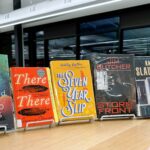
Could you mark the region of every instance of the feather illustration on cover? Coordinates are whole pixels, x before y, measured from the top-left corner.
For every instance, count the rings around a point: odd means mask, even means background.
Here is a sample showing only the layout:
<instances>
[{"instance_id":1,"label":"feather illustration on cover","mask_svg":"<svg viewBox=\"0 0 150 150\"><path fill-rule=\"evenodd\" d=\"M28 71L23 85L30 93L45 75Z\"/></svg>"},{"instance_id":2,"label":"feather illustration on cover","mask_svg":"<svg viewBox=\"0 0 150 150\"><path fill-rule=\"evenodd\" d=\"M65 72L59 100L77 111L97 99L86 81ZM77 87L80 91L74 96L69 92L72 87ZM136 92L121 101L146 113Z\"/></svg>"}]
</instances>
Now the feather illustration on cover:
<instances>
[{"instance_id":1,"label":"feather illustration on cover","mask_svg":"<svg viewBox=\"0 0 150 150\"><path fill-rule=\"evenodd\" d=\"M55 116L55 108L53 96L53 91L52 89L50 72L49 68L40 67L12 67L11 70L12 85L13 89L15 105L16 110L17 128L24 128L40 126L45 125L50 125L55 123L53 122L57 122L57 116Z\"/></svg>"},{"instance_id":2,"label":"feather illustration on cover","mask_svg":"<svg viewBox=\"0 0 150 150\"><path fill-rule=\"evenodd\" d=\"M96 116L95 103L93 89L91 73L89 61L83 60L65 60L63 61L51 61L50 65L52 74L53 84L54 89L55 99L57 110L59 121L60 122L70 121L87 120L94 119Z\"/></svg>"},{"instance_id":3,"label":"feather illustration on cover","mask_svg":"<svg viewBox=\"0 0 150 150\"><path fill-rule=\"evenodd\" d=\"M95 94L97 113L98 118L105 119L103 118L126 117L135 117L136 96L135 87L134 75L133 56L131 55L111 54L105 55L107 54L98 54L91 56L91 60L94 72L95 90Z\"/></svg>"},{"instance_id":4,"label":"feather illustration on cover","mask_svg":"<svg viewBox=\"0 0 150 150\"><path fill-rule=\"evenodd\" d=\"M12 130L14 129L14 125L13 108L13 104L11 94L10 85L9 68L8 63L8 59L7 55L0 55L0 131L6 130L5 131Z\"/></svg>"}]
</instances>

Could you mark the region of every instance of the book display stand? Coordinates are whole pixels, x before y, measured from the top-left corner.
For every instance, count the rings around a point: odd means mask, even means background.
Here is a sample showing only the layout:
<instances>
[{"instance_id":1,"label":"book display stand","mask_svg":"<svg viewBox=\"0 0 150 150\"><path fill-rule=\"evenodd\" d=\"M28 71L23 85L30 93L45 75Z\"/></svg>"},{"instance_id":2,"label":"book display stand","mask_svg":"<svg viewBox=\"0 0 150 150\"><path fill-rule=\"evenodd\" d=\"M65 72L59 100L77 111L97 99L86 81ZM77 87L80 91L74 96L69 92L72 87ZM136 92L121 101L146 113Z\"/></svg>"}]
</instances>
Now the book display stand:
<instances>
[{"instance_id":1,"label":"book display stand","mask_svg":"<svg viewBox=\"0 0 150 150\"><path fill-rule=\"evenodd\" d=\"M0 131L0 132L4 132L4 135L7 131L7 126L3 125L0 125L0 129L4 129L4 131Z\"/></svg>"},{"instance_id":2,"label":"book display stand","mask_svg":"<svg viewBox=\"0 0 150 150\"><path fill-rule=\"evenodd\" d=\"M50 122L49 127L53 127L55 123L56 122L52 119L48 119L50 120L45 120L35 121L31 121L26 123L26 128L25 126L24 131L30 129L28 128L33 128L29 126L31 125L41 123L43 123ZM37 125L36 127L38 127ZM35 129L35 126L34 127Z\"/></svg>"},{"instance_id":3,"label":"book display stand","mask_svg":"<svg viewBox=\"0 0 150 150\"><path fill-rule=\"evenodd\" d=\"M121 114L123 115L119 114L121 115L104 115L99 119L102 120L115 119L122 119L131 118L135 119L136 118L135 114Z\"/></svg>"},{"instance_id":4,"label":"book display stand","mask_svg":"<svg viewBox=\"0 0 150 150\"><path fill-rule=\"evenodd\" d=\"M90 116L83 116L73 117L63 118L62 117L58 123L58 125L60 125L66 123L77 123L89 121L89 122L93 122L95 117L92 115Z\"/></svg>"}]
</instances>

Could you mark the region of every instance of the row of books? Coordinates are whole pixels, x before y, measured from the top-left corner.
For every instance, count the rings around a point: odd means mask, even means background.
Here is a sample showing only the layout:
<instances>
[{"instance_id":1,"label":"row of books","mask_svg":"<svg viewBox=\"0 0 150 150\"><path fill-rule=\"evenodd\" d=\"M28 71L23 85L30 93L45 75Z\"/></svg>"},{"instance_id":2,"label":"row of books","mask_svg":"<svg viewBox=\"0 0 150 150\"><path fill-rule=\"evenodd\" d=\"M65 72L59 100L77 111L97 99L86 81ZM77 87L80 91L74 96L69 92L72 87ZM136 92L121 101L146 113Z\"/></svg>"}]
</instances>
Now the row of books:
<instances>
[{"instance_id":1,"label":"row of books","mask_svg":"<svg viewBox=\"0 0 150 150\"><path fill-rule=\"evenodd\" d=\"M150 117L150 57L135 57L132 55L117 55L93 54L86 58L90 60L73 60L51 61L50 64L50 68L42 67L13 67L9 69L8 64L8 60L6 55L0 55L0 130L12 130L15 128L25 128L38 126L55 124L63 122L85 120L92 120L105 117L132 117L130 116L146 117ZM137 94L137 101L136 98L136 92ZM11 84L9 83L11 78Z\"/></svg>"}]
</instances>

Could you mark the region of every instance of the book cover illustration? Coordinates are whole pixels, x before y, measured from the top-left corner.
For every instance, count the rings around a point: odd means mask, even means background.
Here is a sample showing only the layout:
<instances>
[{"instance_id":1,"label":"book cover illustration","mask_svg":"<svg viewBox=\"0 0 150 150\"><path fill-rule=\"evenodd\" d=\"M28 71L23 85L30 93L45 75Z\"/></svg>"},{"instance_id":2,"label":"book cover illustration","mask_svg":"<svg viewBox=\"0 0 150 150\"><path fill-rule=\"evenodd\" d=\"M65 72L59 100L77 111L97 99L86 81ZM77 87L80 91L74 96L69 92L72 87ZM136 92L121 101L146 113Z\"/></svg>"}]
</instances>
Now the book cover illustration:
<instances>
[{"instance_id":1,"label":"book cover illustration","mask_svg":"<svg viewBox=\"0 0 150 150\"><path fill-rule=\"evenodd\" d=\"M94 97L92 81L90 66L89 61L87 60L65 60L63 61L51 61L50 64L51 69L52 73L53 84L55 96L56 105L58 114L58 117L60 122L67 121L84 119L95 118L96 116L95 102Z\"/></svg>"},{"instance_id":2,"label":"book cover illustration","mask_svg":"<svg viewBox=\"0 0 150 150\"><path fill-rule=\"evenodd\" d=\"M37 126L53 124L56 119L54 116L53 107L52 109L53 101L53 94L49 79L50 74L50 70L48 68L40 67L42 68L34 67L12 67L11 70L11 74L13 91L15 104L16 112L17 127L20 128L24 128Z\"/></svg>"},{"instance_id":3,"label":"book cover illustration","mask_svg":"<svg viewBox=\"0 0 150 150\"><path fill-rule=\"evenodd\" d=\"M9 70L8 63L8 59L7 55L0 55L0 127L3 126L5 126L7 130L13 130L14 128L14 123L13 108L13 104L11 94L10 83ZM0 131L3 131L4 129L5 128L0 128Z\"/></svg>"},{"instance_id":4,"label":"book cover illustration","mask_svg":"<svg viewBox=\"0 0 150 150\"><path fill-rule=\"evenodd\" d=\"M95 94L96 103L97 113L98 118L101 118L103 116L122 116L128 114L135 114L136 97L135 86L134 71L133 60L133 56L131 55L118 55L112 54L108 55L104 54L100 54L95 56L94 55L92 62L94 68Z\"/></svg>"},{"instance_id":5,"label":"book cover illustration","mask_svg":"<svg viewBox=\"0 0 150 150\"><path fill-rule=\"evenodd\" d=\"M144 57L143 55L142 57L138 56L136 57L135 58L135 67L136 81L137 97L137 115L141 117L150 117L150 57L146 56Z\"/></svg>"}]
</instances>

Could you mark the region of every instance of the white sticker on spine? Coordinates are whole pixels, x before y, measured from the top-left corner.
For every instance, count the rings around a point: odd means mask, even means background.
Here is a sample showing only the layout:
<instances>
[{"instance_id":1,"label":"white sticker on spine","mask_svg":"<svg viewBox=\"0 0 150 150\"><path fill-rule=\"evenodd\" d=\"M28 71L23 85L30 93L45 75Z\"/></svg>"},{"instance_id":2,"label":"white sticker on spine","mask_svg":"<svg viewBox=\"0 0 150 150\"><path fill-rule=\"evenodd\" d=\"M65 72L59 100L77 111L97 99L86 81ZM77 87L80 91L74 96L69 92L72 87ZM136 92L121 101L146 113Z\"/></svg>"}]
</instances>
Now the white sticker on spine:
<instances>
[{"instance_id":1,"label":"white sticker on spine","mask_svg":"<svg viewBox=\"0 0 150 150\"><path fill-rule=\"evenodd\" d=\"M18 118L17 123L17 127L22 127L22 120L19 120Z\"/></svg>"}]
</instances>

